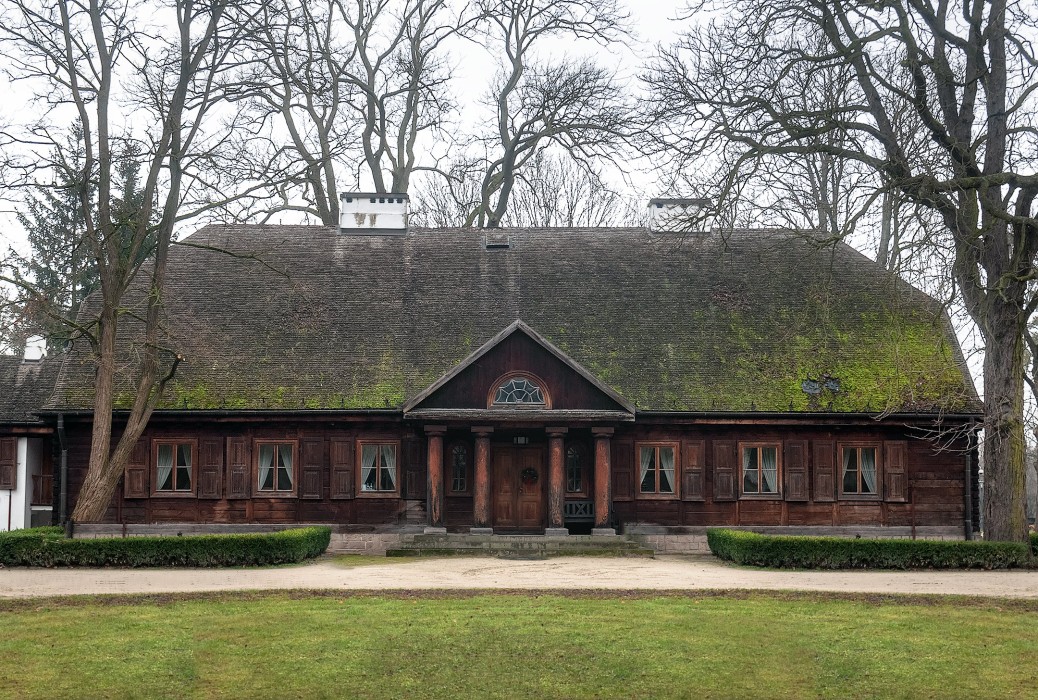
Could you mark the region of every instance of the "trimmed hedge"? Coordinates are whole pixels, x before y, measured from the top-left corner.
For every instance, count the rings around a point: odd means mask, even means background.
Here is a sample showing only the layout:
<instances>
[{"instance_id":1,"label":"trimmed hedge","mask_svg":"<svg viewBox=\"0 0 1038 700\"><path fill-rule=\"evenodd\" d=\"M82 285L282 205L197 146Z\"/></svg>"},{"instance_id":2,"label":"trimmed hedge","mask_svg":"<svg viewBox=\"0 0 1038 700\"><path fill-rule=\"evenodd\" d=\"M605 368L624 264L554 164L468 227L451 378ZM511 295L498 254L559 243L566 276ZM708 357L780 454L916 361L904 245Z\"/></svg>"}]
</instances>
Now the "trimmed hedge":
<instances>
[{"instance_id":1,"label":"trimmed hedge","mask_svg":"<svg viewBox=\"0 0 1038 700\"><path fill-rule=\"evenodd\" d=\"M312 527L257 534L170 536L146 536L121 538L67 539L61 527L45 527L0 534L0 565L9 566L61 567L70 566L105 567L168 567L173 566L196 567L253 566L293 563L318 556L326 550L330 542L331 531L330 527Z\"/></svg>"},{"instance_id":2,"label":"trimmed hedge","mask_svg":"<svg viewBox=\"0 0 1038 700\"><path fill-rule=\"evenodd\" d=\"M707 533L709 547L715 556L739 564L783 568L832 569L876 568L883 569L999 569L1030 566L1031 562L1031 548L1025 543L969 541L940 541L897 539L862 539L804 536L771 536L745 531L710 529Z\"/></svg>"},{"instance_id":3,"label":"trimmed hedge","mask_svg":"<svg viewBox=\"0 0 1038 700\"><path fill-rule=\"evenodd\" d=\"M1038 533L1032 531L1029 535L1029 541L1032 554L1038 556Z\"/></svg>"}]
</instances>

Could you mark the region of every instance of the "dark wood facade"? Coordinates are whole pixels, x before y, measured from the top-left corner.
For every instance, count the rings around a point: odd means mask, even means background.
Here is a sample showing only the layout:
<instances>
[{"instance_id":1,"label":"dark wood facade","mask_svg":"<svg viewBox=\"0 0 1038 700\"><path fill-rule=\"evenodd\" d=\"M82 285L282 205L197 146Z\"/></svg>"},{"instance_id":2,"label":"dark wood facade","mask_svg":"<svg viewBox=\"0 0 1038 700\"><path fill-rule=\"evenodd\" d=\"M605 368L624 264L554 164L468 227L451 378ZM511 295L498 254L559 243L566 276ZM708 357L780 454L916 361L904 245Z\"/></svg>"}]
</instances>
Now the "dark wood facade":
<instances>
[{"instance_id":1,"label":"dark wood facade","mask_svg":"<svg viewBox=\"0 0 1038 700\"><path fill-rule=\"evenodd\" d=\"M898 425L859 425L805 426L786 419L773 425L704 422L691 425L621 425L608 438L610 523L621 527L635 523L669 526L966 526L971 452L966 436L936 446L917 429ZM429 517L429 437L420 426L385 420L342 421L331 417L283 416L254 422L184 420L159 416L144 434L106 519L111 522L273 523L324 522L345 525L425 524ZM542 424L499 426L488 435L490 526L502 531L537 531L549 526L550 437ZM477 525L475 514L477 433L466 427L452 426L441 433L443 525L454 532ZM563 495L569 528L591 527L586 514L596 492L596 438L588 425L573 425L562 438L563 455L576 454L575 465L564 460ZM745 494L739 445L774 445L780 453L778 494ZM366 493L359 483L359 451L367 444L398 446L398 483L392 493ZM165 493L157 491L156 445L170 442L198 445L191 467L191 492ZM638 450L645 445L673 445L676 457L674 494L643 493L639 481ZM264 494L258 486L257 446L269 442L293 445L292 491ZM876 447L877 494L842 493L841 451L861 444ZM89 423L69 422L69 489L74 499L83 480L89 447ZM536 480L524 479L523 470L536 471Z\"/></svg>"}]
</instances>

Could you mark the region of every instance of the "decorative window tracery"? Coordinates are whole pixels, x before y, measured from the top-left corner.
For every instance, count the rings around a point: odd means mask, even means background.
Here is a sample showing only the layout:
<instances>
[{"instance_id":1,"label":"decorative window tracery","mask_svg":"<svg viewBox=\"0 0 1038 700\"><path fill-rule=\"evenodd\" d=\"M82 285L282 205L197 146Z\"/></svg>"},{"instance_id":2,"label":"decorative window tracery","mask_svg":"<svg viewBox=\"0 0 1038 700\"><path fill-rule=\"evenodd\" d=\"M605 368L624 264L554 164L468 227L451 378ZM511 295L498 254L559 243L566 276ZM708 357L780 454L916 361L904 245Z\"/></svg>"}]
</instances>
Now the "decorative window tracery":
<instances>
[{"instance_id":1,"label":"decorative window tracery","mask_svg":"<svg viewBox=\"0 0 1038 700\"><path fill-rule=\"evenodd\" d=\"M539 385L530 378L525 376L514 376L499 386L494 397L493 404L513 406L521 405L542 406L546 405L544 393Z\"/></svg>"}]
</instances>

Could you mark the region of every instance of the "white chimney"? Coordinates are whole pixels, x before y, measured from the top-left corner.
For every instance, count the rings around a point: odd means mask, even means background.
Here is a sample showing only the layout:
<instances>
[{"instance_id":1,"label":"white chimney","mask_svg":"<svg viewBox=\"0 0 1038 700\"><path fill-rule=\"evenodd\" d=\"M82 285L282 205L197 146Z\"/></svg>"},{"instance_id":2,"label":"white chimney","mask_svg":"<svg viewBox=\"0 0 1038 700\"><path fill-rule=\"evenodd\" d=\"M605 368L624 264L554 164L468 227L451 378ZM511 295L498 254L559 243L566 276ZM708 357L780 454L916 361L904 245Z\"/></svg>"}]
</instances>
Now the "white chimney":
<instances>
[{"instance_id":1,"label":"white chimney","mask_svg":"<svg viewBox=\"0 0 1038 700\"><path fill-rule=\"evenodd\" d=\"M654 198L649 200L647 216L647 226L651 231L693 232L710 231L713 222L700 218L703 212L710 204L710 200L701 198ZM697 220L693 226L693 219Z\"/></svg>"},{"instance_id":2,"label":"white chimney","mask_svg":"<svg viewBox=\"0 0 1038 700\"><path fill-rule=\"evenodd\" d=\"M44 336L35 335L30 336L26 339L23 359L24 362L39 362L45 357L47 346L46 340Z\"/></svg>"},{"instance_id":3,"label":"white chimney","mask_svg":"<svg viewBox=\"0 0 1038 700\"><path fill-rule=\"evenodd\" d=\"M340 228L343 233L374 235L403 235L408 228L409 201L407 193L347 193L340 196Z\"/></svg>"}]
</instances>

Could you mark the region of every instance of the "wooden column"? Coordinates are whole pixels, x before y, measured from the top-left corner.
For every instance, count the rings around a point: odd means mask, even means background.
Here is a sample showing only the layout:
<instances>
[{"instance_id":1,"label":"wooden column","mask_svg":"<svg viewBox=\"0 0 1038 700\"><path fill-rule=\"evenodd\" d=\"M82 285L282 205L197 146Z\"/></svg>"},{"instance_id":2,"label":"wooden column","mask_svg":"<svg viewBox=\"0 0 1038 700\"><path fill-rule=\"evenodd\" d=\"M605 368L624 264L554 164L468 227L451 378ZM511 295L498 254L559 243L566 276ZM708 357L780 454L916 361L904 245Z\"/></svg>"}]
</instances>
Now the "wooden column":
<instances>
[{"instance_id":1,"label":"wooden column","mask_svg":"<svg viewBox=\"0 0 1038 700\"><path fill-rule=\"evenodd\" d=\"M474 525L469 532L473 534L492 534L490 511L490 485L489 470L490 448L490 435L493 431L493 427L483 426L478 426L471 429L476 436L475 441L474 468Z\"/></svg>"},{"instance_id":2,"label":"wooden column","mask_svg":"<svg viewBox=\"0 0 1038 700\"><path fill-rule=\"evenodd\" d=\"M424 531L428 533L445 533L444 508L445 508L444 493L443 462L443 437L446 431L446 426L426 426L425 431L428 438L427 463L428 469L428 524Z\"/></svg>"},{"instance_id":3,"label":"wooden column","mask_svg":"<svg viewBox=\"0 0 1038 700\"><path fill-rule=\"evenodd\" d=\"M549 438L549 472L548 505L548 526L545 535L568 535L568 531L564 526L564 515L563 510L565 491L564 452L564 437L569 429L561 427L547 427L546 431Z\"/></svg>"},{"instance_id":4,"label":"wooden column","mask_svg":"<svg viewBox=\"0 0 1038 700\"><path fill-rule=\"evenodd\" d=\"M592 531L592 535L615 535L615 530L610 527L609 519L610 513L611 454L611 437L614 432L613 428L592 428L595 441L594 500L594 527Z\"/></svg>"}]
</instances>

